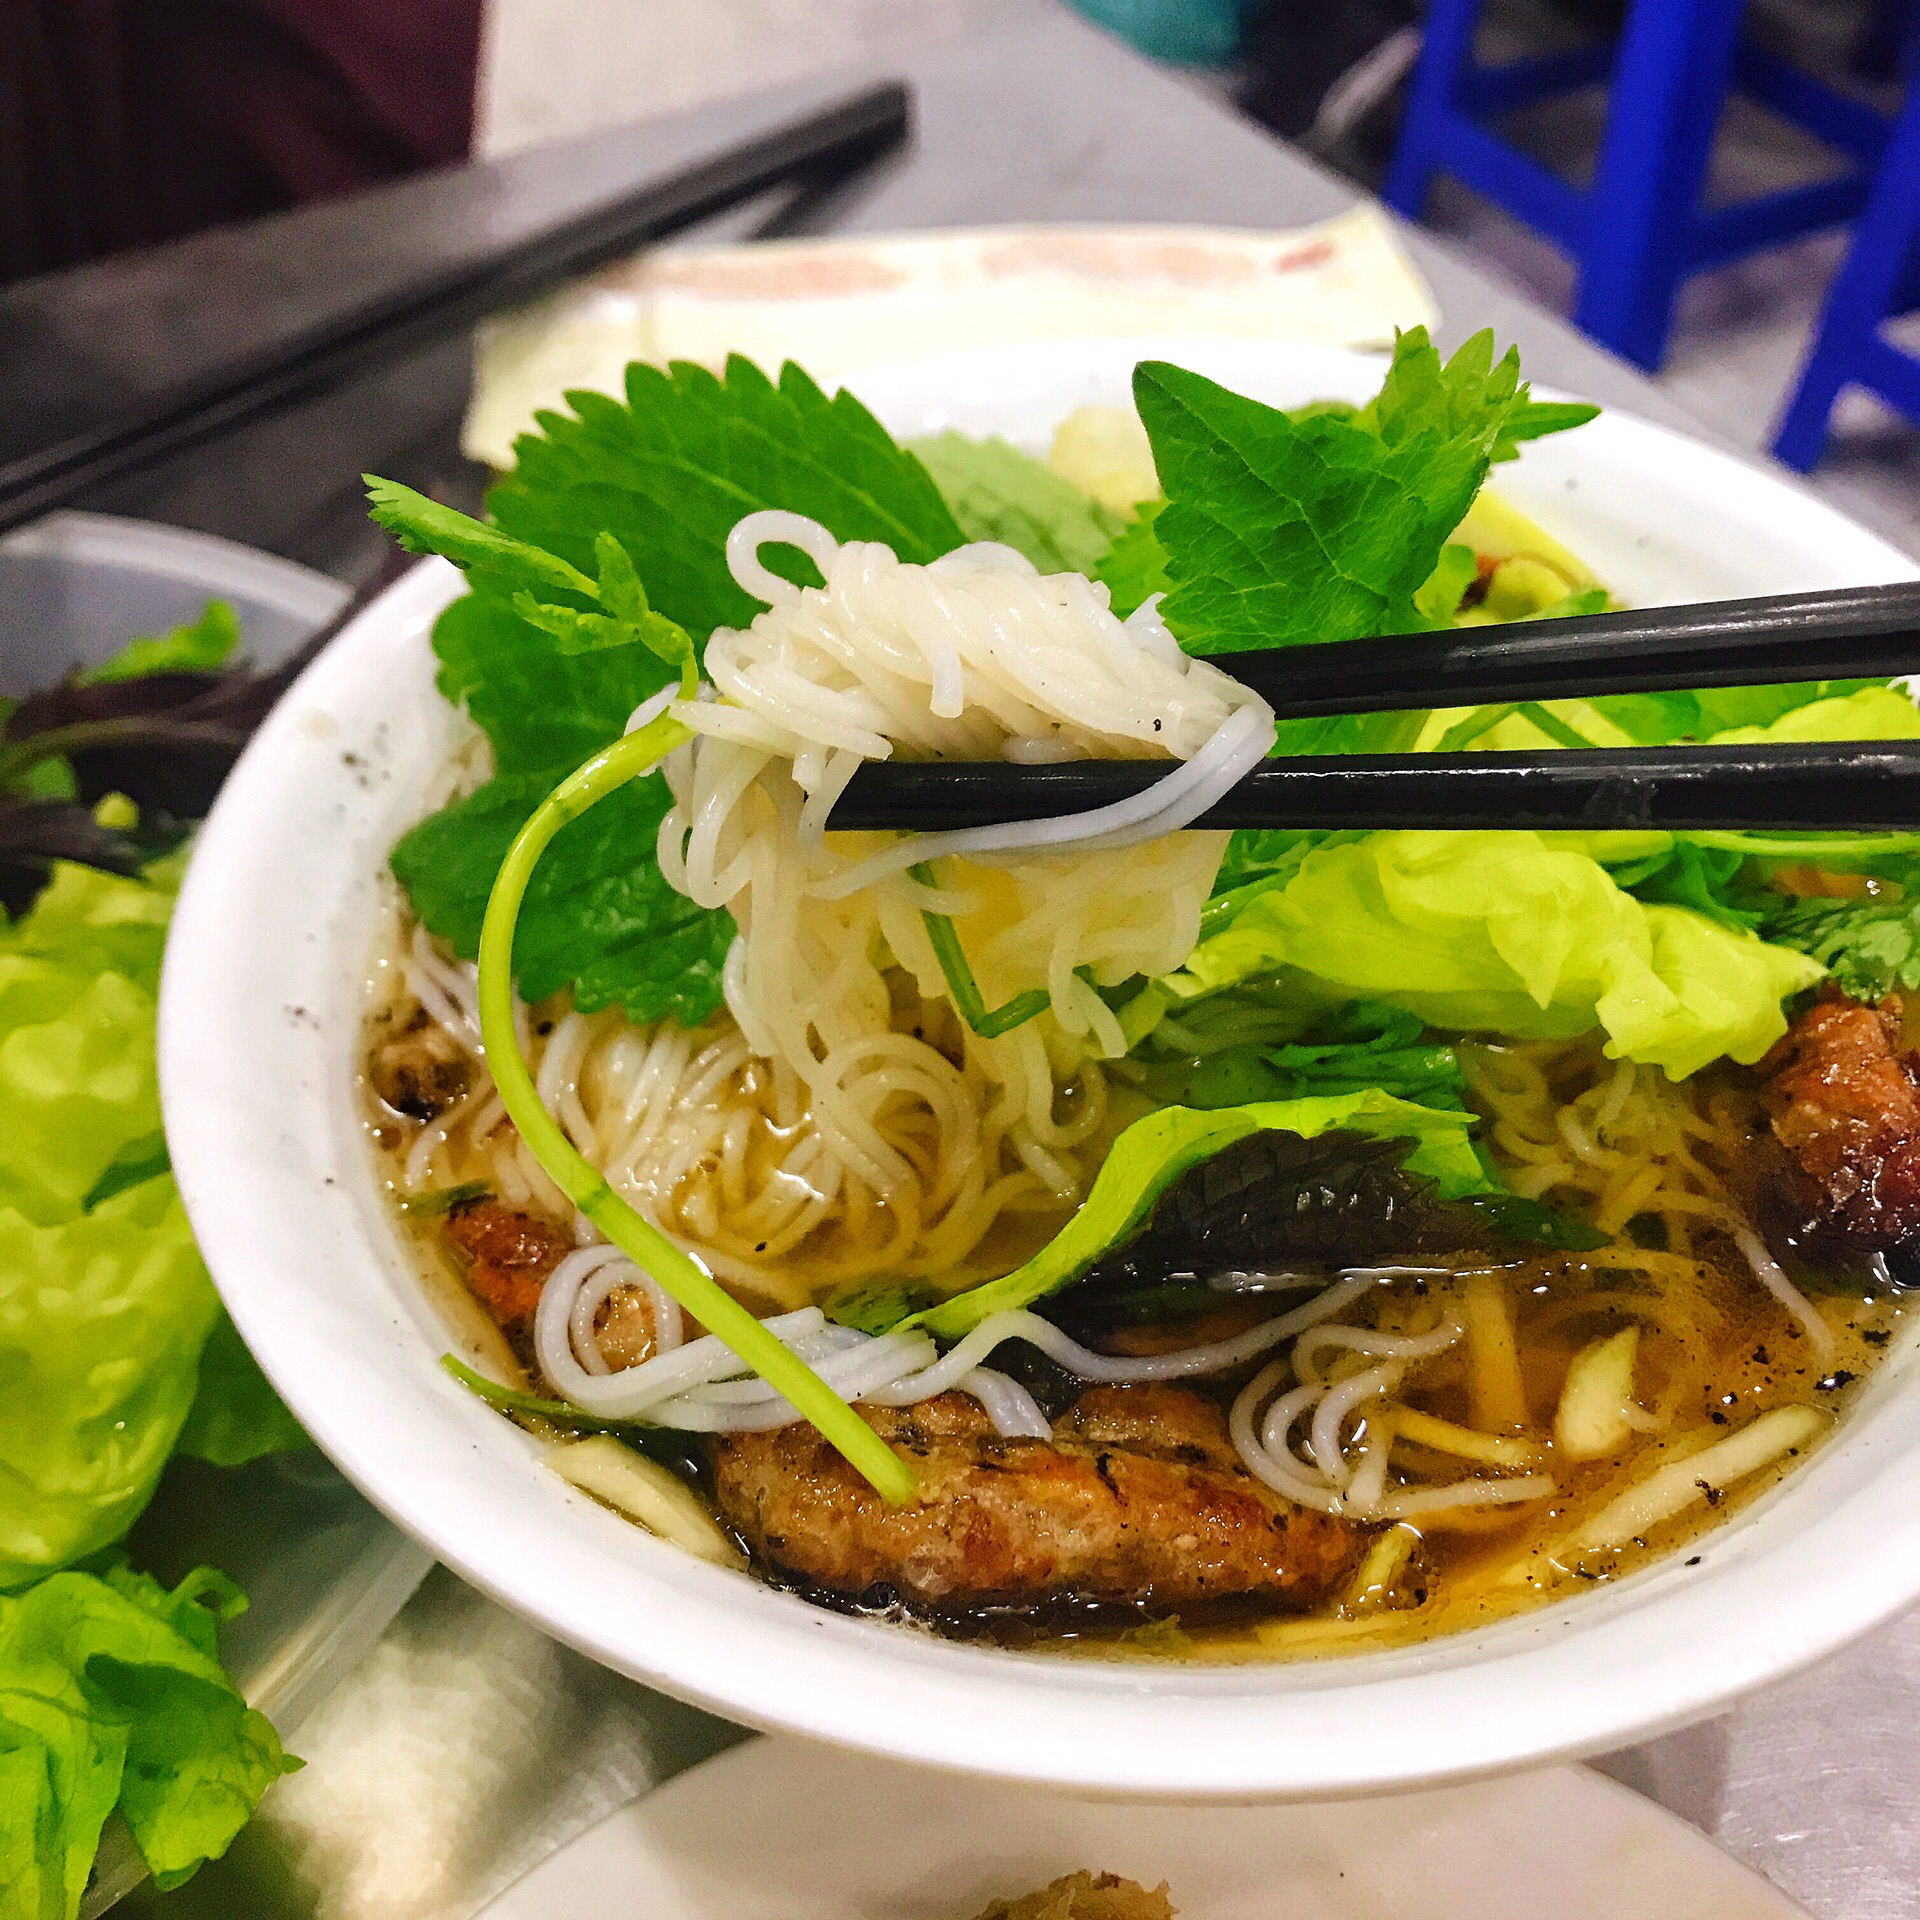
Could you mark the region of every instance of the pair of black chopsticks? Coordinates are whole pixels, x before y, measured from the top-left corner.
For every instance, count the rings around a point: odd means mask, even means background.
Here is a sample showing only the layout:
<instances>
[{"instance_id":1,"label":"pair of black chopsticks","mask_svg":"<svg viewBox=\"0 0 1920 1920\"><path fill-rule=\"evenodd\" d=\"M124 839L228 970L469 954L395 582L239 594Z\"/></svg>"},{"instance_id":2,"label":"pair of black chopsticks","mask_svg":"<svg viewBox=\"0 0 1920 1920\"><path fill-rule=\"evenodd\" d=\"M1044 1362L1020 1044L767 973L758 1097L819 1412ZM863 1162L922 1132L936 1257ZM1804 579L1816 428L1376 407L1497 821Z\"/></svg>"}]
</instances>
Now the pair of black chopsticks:
<instances>
[{"instance_id":1,"label":"pair of black chopsticks","mask_svg":"<svg viewBox=\"0 0 1920 1920\"><path fill-rule=\"evenodd\" d=\"M646 180L566 220L480 255L426 265L417 276L367 303L220 368L94 430L0 465L0 533L15 526L542 294L573 278L776 189L792 189L798 205L813 206L903 144L909 130L910 96L906 86L891 81L852 95L669 173ZM790 229L793 208L760 229L765 235Z\"/></svg>"},{"instance_id":2,"label":"pair of black chopsticks","mask_svg":"<svg viewBox=\"0 0 1920 1920\"><path fill-rule=\"evenodd\" d=\"M1920 830L1920 739L1887 742L1280 757L1265 761L1193 825L1202 827L1762 830ZM1281 719L1444 707L1482 706L1691 688L1890 677L1920 670L1920 581L1226 655L1213 662L1266 698ZM943 831L1040 819L1103 807L1137 794L1167 773L1165 761L1080 761L1041 765L876 762L858 770L828 820L831 828Z\"/></svg>"}]
</instances>

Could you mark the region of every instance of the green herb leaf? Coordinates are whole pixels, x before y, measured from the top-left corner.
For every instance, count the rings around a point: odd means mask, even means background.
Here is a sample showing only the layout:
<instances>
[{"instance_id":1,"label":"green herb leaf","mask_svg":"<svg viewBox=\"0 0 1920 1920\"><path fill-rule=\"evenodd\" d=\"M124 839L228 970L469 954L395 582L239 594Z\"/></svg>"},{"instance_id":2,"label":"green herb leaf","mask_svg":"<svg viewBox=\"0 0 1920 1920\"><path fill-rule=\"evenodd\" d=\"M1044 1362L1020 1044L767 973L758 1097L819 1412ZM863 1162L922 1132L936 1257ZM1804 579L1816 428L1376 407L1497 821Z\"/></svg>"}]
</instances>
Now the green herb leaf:
<instances>
[{"instance_id":1,"label":"green herb leaf","mask_svg":"<svg viewBox=\"0 0 1920 1920\"><path fill-rule=\"evenodd\" d=\"M1920 887L1908 889L1900 899L1835 900L1775 898L1781 902L1769 912L1761 930L1768 940L1806 954L1829 969L1836 984L1855 998L1873 1004L1897 988L1920 990Z\"/></svg>"},{"instance_id":2,"label":"green herb leaf","mask_svg":"<svg viewBox=\"0 0 1920 1920\"><path fill-rule=\"evenodd\" d=\"M1347 1095L1255 1104L1206 1112L1168 1106L1146 1116L1119 1133L1082 1207L1042 1250L1010 1274L975 1287L915 1316L912 1321L942 1339L958 1339L994 1312L1029 1306L1070 1284L1107 1251L1126 1240L1143 1221L1157 1198L1190 1167L1264 1128L1311 1138L1335 1129L1415 1143L1402 1162L1411 1171L1428 1177L1446 1198L1481 1190L1489 1184L1469 1136L1474 1119L1467 1113L1434 1111L1371 1090Z\"/></svg>"},{"instance_id":3,"label":"green herb leaf","mask_svg":"<svg viewBox=\"0 0 1920 1920\"><path fill-rule=\"evenodd\" d=\"M1016 549L1044 573L1071 571L1089 573L1129 523L1056 474L1050 467L999 438L975 440L953 431L908 444L937 484L969 541L996 541Z\"/></svg>"},{"instance_id":4,"label":"green herb leaf","mask_svg":"<svg viewBox=\"0 0 1920 1920\"><path fill-rule=\"evenodd\" d=\"M473 1201L486 1197L491 1190L485 1179L475 1179L445 1187L412 1193L399 1201L400 1212L414 1219L442 1218Z\"/></svg>"},{"instance_id":5,"label":"green herb leaf","mask_svg":"<svg viewBox=\"0 0 1920 1920\"><path fill-rule=\"evenodd\" d=\"M437 685L451 701L462 702L492 743L499 773L547 775L549 786L620 735L633 709L669 684L672 674L659 656L641 645L568 654L554 637L527 622L504 597L483 586L451 604L435 623L434 648L442 663Z\"/></svg>"},{"instance_id":6,"label":"green herb leaf","mask_svg":"<svg viewBox=\"0 0 1920 1920\"><path fill-rule=\"evenodd\" d=\"M441 555L466 570L483 572L505 591L573 592L597 600L596 582L558 556L397 483L369 474L363 475L372 519L392 533L406 552Z\"/></svg>"},{"instance_id":7,"label":"green herb leaf","mask_svg":"<svg viewBox=\"0 0 1920 1920\"><path fill-rule=\"evenodd\" d=\"M702 909L669 888L652 854L661 818L672 801L663 778L634 780L559 832L534 874L515 942L515 972L523 997L535 1002L572 985L576 1007L587 1013L617 1003L634 1021L649 1022L670 1013L689 1027L708 1017L721 1003L721 970L735 930L730 914ZM512 841L557 780L544 773L504 775L413 828L394 848L390 863L425 925L464 958L476 958L488 896Z\"/></svg>"},{"instance_id":8,"label":"green herb leaf","mask_svg":"<svg viewBox=\"0 0 1920 1920\"><path fill-rule=\"evenodd\" d=\"M117 1805L161 1890L176 1887L228 1846L274 1780L300 1763L286 1758L268 1721L247 1706L217 1662L216 1626L245 1603L229 1580L204 1568L171 1591L113 1564L99 1573L62 1571L0 1604L0 1911L10 1920L71 1920L77 1913L104 1822Z\"/></svg>"},{"instance_id":9,"label":"green herb leaf","mask_svg":"<svg viewBox=\"0 0 1920 1920\"><path fill-rule=\"evenodd\" d=\"M693 365L629 368L625 403L587 392L568 395L575 415L542 414L541 432L519 440L517 465L488 498L497 525L472 520L387 482L370 482L377 517L417 550L439 551L472 570L472 592L446 609L434 630L442 693L465 706L494 746L497 781L411 832L395 850L394 867L424 922L472 956L486 898L508 845L541 797L587 758L620 737L631 712L678 677L690 691L699 649L716 625L744 626L759 607L733 580L725 560L726 537L744 514L773 507L818 518L837 538L886 541L905 561L928 562L966 539L926 470L848 394L827 397L798 367L785 367L778 384L737 356L722 379ZM719 1005L719 967L734 931L730 916L696 908L664 885L651 851L665 797L657 780L607 803L557 837L530 889L514 954L522 993L535 1000L571 984L583 1011L617 1003L642 1021L670 1011L693 1023ZM816 578L803 555L769 546L764 564L795 579Z\"/></svg>"},{"instance_id":10,"label":"green herb leaf","mask_svg":"<svg viewBox=\"0 0 1920 1920\"><path fill-rule=\"evenodd\" d=\"M1212 1050L1183 1055L1175 1040L1170 1058L1148 1064L1146 1086L1157 1100L1203 1109L1358 1092L1375 1088L1431 1109L1466 1111L1465 1084L1457 1049L1449 1043L1426 1037L1424 1023L1414 1014L1376 1002L1359 1002L1324 1015L1313 1024L1314 1040L1281 1043L1237 1042ZM1203 1003L1215 1023L1231 1019L1240 993L1230 990ZM1252 1014L1264 997L1256 989Z\"/></svg>"},{"instance_id":11,"label":"green herb leaf","mask_svg":"<svg viewBox=\"0 0 1920 1920\"><path fill-rule=\"evenodd\" d=\"M1382 392L1357 414L1321 410L1294 416L1240 396L1184 369L1153 361L1136 368L1134 391L1169 503L1153 525L1173 585L1164 604L1169 623L1191 651L1209 653L1367 637L1420 624L1414 601L1502 448L1520 438L1578 423L1562 411L1533 409L1512 351L1495 364L1490 332L1474 336L1444 366L1422 328L1400 336Z\"/></svg>"},{"instance_id":12,"label":"green herb leaf","mask_svg":"<svg viewBox=\"0 0 1920 1920\"><path fill-rule=\"evenodd\" d=\"M1520 443L1576 428L1599 416L1601 409L1591 403L1568 402L1536 402L1529 399L1524 408L1508 420L1498 440L1493 457L1497 464L1518 458Z\"/></svg>"},{"instance_id":13,"label":"green herb leaf","mask_svg":"<svg viewBox=\"0 0 1920 1920\"><path fill-rule=\"evenodd\" d=\"M222 1311L201 1354L195 1398L176 1445L176 1451L227 1469L273 1453L306 1449L312 1442L267 1380L227 1315Z\"/></svg>"},{"instance_id":14,"label":"green herb leaf","mask_svg":"<svg viewBox=\"0 0 1920 1920\"><path fill-rule=\"evenodd\" d=\"M213 672L224 665L241 640L238 620L230 604L216 599L209 602L197 621L174 628L164 635L135 637L105 663L74 676L79 685L95 685L127 680L165 672Z\"/></svg>"},{"instance_id":15,"label":"green herb leaf","mask_svg":"<svg viewBox=\"0 0 1920 1920\"><path fill-rule=\"evenodd\" d=\"M1166 502L1150 501L1141 504L1135 519L1120 532L1107 552L1096 562L1092 575L1109 586L1112 609L1124 619L1155 593L1165 593L1173 583L1167 571L1167 555L1156 534L1156 524Z\"/></svg>"},{"instance_id":16,"label":"green herb leaf","mask_svg":"<svg viewBox=\"0 0 1920 1920\"><path fill-rule=\"evenodd\" d=\"M783 509L819 520L836 538L885 541L904 561L927 562L966 539L929 473L847 392L828 398L803 371L789 363L776 384L750 362L735 355L722 378L685 362L664 370L637 361L627 372L625 401L582 391L566 396L574 416L542 413L540 434L523 436L516 445L517 465L491 492L488 504L501 531L585 570L595 567L595 536L611 534L631 558L653 607L686 630L701 647L716 625L745 626L760 606L734 582L725 564L725 539L740 518L759 509ZM769 547L765 564L796 579L817 579L808 561Z\"/></svg>"}]
</instances>

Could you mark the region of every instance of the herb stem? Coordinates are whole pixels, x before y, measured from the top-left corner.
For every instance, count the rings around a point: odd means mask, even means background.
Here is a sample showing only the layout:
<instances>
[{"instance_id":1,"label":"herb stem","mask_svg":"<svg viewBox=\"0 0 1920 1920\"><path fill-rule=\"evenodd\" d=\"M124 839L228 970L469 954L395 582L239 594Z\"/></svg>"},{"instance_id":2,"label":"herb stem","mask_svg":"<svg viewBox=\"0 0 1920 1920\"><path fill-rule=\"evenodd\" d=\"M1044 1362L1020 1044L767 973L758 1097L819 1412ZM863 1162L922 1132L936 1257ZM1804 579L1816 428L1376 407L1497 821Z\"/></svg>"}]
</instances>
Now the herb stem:
<instances>
[{"instance_id":1,"label":"herb stem","mask_svg":"<svg viewBox=\"0 0 1920 1920\"><path fill-rule=\"evenodd\" d=\"M1043 1013L1052 1002L1046 989L1033 989L1014 997L997 1009L987 1010L982 993L949 915L923 909L921 917L957 1011L971 1030L984 1038L999 1037ZM911 876L925 886L938 887L931 863L919 863L909 869Z\"/></svg>"},{"instance_id":2,"label":"herb stem","mask_svg":"<svg viewBox=\"0 0 1920 1920\"><path fill-rule=\"evenodd\" d=\"M892 1504L905 1504L917 1490L913 1470L814 1370L612 1189L605 1176L582 1156L544 1105L518 1042L514 1021L513 944L521 905L539 858L560 830L694 735L678 721L664 715L592 756L545 799L516 838L495 882L485 914L479 950L479 995L482 1039L497 1092L526 1145L571 1202L624 1253L793 1406Z\"/></svg>"}]
</instances>

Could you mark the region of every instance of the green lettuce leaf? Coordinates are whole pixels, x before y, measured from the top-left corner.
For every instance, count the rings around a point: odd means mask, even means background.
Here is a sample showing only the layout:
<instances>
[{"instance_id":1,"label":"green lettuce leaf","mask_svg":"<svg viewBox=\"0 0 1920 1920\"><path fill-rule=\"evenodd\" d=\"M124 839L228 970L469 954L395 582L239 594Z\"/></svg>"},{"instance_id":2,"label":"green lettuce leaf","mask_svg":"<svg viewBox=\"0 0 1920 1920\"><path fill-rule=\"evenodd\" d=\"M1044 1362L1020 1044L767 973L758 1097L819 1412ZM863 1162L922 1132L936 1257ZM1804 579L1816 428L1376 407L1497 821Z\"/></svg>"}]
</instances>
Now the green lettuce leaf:
<instances>
[{"instance_id":1,"label":"green lettuce leaf","mask_svg":"<svg viewBox=\"0 0 1920 1920\"><path fill-rule=\"evenodd\" d=\"M1826 692L1782 711L1767 721L1726 727L1707 736L1711 743L1723 745L1920 738L1920 709L1905 690L1892 685L1870 685L1839 695Z\"/></svg>"},{"instance_id":2,"label":"green lettuce leaf","mask_svg":"<svg viewBox=\"0 0 1920 1920\"><path fill-rule=\"evenodd\" d=\"M245 1603L224 1579L202 1569L170 1593L148 1578L111 1566L100 1573L60 1572L15 1598L0 1598L0 1920L70 1920L77 1912L104 1821L117 1806L161 1889L175 1887L229 1844L274 1779L292 1767L264 1716L249 1710L217 1662L216 1625Z\"/></svg>"},{"instance_id":3,"label":"green lettuce leaf","mask_svg":"<svg viewBox=\"0 0 1920 1920\"><path fill-rule=\"evenodd\" d=\"M1162 610L1184 646L1202 654L1342 640L1425 626L1415 601L1499 454L1521 440L1593 417L1587 408L1536 410L1519 378L1516 353L1494 362L1492 333L1478 334L1444 364L1421 328L1400 336L1382 392L1358 413L1329 408L1293 414L1252 401L1182 368L1150 361L1135 369L1135 395L1168 503L1151 527L1172 584Z\"/></svg>"},{"instance_id":4,"label":"green lettuce leaf","mask_svg":"<svg viewBox=\"0 0 1920 1920\"><path fill-rule=\"evenodd\" d=\"M950 431L908 445L932 476L968 541L997 541L1023 554L1043 573L1069 571L1090 573L1128 523L1055 473L1050 467L998 437L978 440Z\"/></svg>"},{"instance_id":5,"label":"green lettuce leaf","mask_svg":"<svg viewBox=\"0 0 1920 1920\"><path fill-rule=\"evenodd\" d=\"M1724 744L1915 737L1920 734L1920 716L1910 695L1886 682L1831 681L1639 694L1437 711L1428 717L1416 744L1422 750L1536 751L1551 747L1645 745L1693 742Z\"/></svg>"},{"instance_id":6,"label":"green lettuce leaf","mask_svg":"<svg viewBox=\"0 0 1920 1920\"><path fill-rule=\"evenodd\" d=\"M575 1006L588 1013L618 1003L633 1021L649 1022L671 1013L685 1025L697 1025L722 1003L721 970L735 930L731 915L702 909L669 887L653 856L659 824L672 800L663 778L649 777L630 783L560 831L535 871L516 933L515 970L522 995L533 1002L572 985ZM515 836L561 774L503 775L412 829L395 845L390 862L425 925L464 958L474 958L492 884Z\"/></svg>"},{"instance_id":7,"label":"green lettuce leaf","mask_svg":"<svg viewBox=\"0 0 1920 1920\"><path fill-rule=\"evenodd\" d=\"M18 1586L119 1539L148 1501L196 1397L199 1356L219 1310L171 1178L163 1176L111 1198L85 1214L57 1225L35 1225L12 1207L0 1207L0 1500L0 1590Z\"/></svg>"},{"instance_id":8,"label":"green lettuce leaf","mask_svg":"<svg viewBox=\"0 0 1920 1920\"><path fill-rule=\"evenodd\" d=\"M195 1400L198 1360L218 1307L159 1146L160 1111L152 1044L160 963L179 862L168 861L136 880L60 864L29 913L0 928L0 1284L0 1590L17 1586L118 1539L145 1504Z\"/></svg>"},{"instance_id":9,"label":"green lettuce leaf","mask_svg":"<svg viewBox=\"0 0 1920 1920\"><path fill-rule=\"evenodd\" d=\"M1401 1164L1433 1180L1441 1197L1456 1198L1484 1191L1491 1185L1469 1135L1475 1119L1464 1111L1435 1111L1372 1089L1349 1094L1253 1104L1207 1111L1168 1106L1151 1113L1119 1133L1082 1206L1047 1245L1016 1270L917 1313L899 1324L922 1327L941 1340L957 1340L994 1312L1027 1307L1069 1285L1108 1250L1126 1239L1142 1222L1162 1192L1191 1167L1261 1129L1291 1132L1308 1139L1337 1128L1414 1143Z\"/></svg>"},{"instance_id":10,"label":"green lettuce leaf","mask_svg":"<svg viewBox=\"0 0 1920 1920\"><path fill-rule=\"evenodd\" d=\"M269 1383L226 1314L221 1311L202 1350L197 1372L195 1396L176 1443L175 1453L198 1458L218 1467L236 1467L266 1455L307 1448L311 1441Z\"/></svg>"},{"instance_id":11,"label":"green lettuce leaf","mask_svg":"<svg viewBox=\"0 0 1920 1920\"><path fill-rule=\"evenodd\" d=\"M1178 995L1203 995L1259 975L1282 974L1323 997L1376 999L1404 1008L1436 1027L1528 1037L1568 1037L1600 1026L1612 1055L1657 1064L1678 1078L1723 1055L1751 1064L1786 1030L1781 1001L1820 978L1818 963L1676 906L1643 904L1621 889L1592 856L1524 832L1396 832L1313 849L1286 878L1253 890L1227 928L1205 939L1163 987Z\"/></svg>"},{"instance_id":12,"label":"green lettuce leaf","mask_svg":"<svg viewBox=\"0 0 1920 1920\"><path fill-rule=\"evenodd\" d=\"M130 1146L154 1140L161 1123L153 1047L160 958L173 902L172 886L60 863L28 914L0 928L0 1103L7 1120L0 1132L0 1205L42 1225L65 1221L78 1212L97 1183Z\"/></svg>"}]
</instances>

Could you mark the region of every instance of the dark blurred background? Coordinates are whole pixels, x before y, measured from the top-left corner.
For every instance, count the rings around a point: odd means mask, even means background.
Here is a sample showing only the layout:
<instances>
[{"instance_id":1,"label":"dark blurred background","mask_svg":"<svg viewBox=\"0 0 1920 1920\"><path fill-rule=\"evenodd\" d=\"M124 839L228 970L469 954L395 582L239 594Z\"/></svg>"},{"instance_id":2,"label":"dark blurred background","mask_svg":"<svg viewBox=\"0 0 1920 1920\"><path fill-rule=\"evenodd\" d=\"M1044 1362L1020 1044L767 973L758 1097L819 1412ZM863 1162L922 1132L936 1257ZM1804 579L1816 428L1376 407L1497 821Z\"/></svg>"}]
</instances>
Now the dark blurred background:
<instances>
[{"instance_id":1,"label":"dark blurred background","mask_svg":"<svg viewBox=\"0 0 1920 1920\"><path fill-rule=\"evenodd\" d=\"M466 157L472 140L482 0L0 0L0 279L11 280L347 191Z\"/></svg>"}]
</instances>

